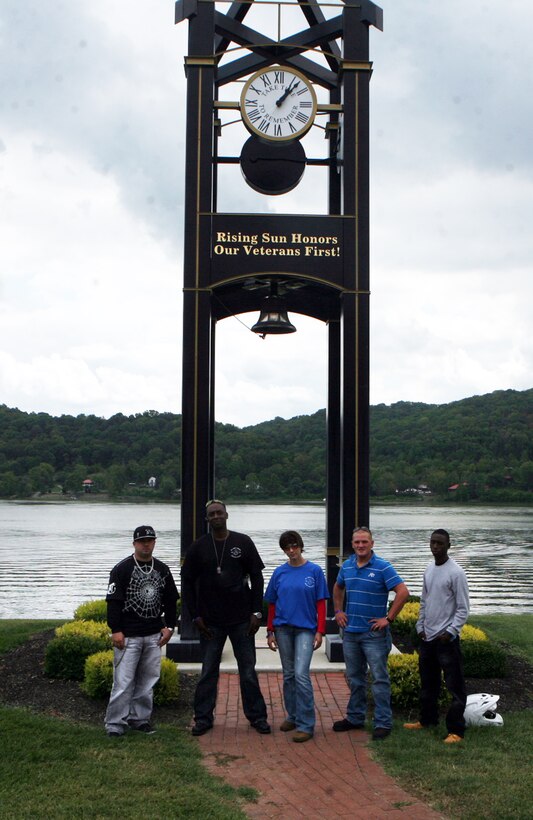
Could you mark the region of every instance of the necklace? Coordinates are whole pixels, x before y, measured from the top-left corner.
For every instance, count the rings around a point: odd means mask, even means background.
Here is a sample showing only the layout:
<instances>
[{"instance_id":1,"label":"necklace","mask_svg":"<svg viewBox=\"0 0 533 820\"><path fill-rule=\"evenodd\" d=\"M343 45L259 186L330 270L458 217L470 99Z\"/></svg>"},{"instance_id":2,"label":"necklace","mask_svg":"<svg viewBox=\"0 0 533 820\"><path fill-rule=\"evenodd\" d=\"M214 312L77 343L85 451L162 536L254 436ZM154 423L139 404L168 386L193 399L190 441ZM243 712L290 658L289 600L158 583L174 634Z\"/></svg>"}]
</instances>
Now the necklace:
<instances>
[{"instance_id":1,"label":"necklace","mask_svg":"<svg viewBox=\"0 0 533 820\"><path fill-rule=\"evenodd\" d=\"M222 570L221 571L221 566L224 554L226 543L229 535L229 531L224 540L221 554L219 559L219 557L214 537L211 532L212 541L216 559L217 565L216 570L217 574L221 574Z\"/></svg>"},{"instance_id":2,"label":"necklace","mask_svg":"<svg viewBox=\"0 0 533 820\"><path fill-rule=\"evenodd\" d=\"M149 568L147 564L140 565L134 554L133 558L136 566L142 574L149 575L153 571L154 565L154 560L152 556Z\"/></svg>"}]
</instances>

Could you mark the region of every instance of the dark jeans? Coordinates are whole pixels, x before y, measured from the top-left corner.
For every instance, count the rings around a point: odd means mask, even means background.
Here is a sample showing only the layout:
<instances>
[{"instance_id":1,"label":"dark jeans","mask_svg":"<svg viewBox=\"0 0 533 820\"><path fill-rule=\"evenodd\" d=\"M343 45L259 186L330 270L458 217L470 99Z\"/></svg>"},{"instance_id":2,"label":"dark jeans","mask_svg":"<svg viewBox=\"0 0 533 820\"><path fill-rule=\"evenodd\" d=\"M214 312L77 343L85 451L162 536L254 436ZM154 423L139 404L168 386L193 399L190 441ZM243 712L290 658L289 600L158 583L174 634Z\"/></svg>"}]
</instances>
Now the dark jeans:
<instances>
[{"instance_id":1,"label":"dark jeans","mask_svg":"<svg viewBox=\"0 0 533 820\"><path fill-rule=\"evenodd\" d=\"M446 717L446 724L448 732L464 737L465 728L464 712L466 704L466 692L464 679L462 657L459 637L446 643L437 638L431 641L422 641L420 645L419 664L421 686L420 707L421 705L420 722L424 725L437 725L439 721L438 701L441 685L441 669L444 676L445 685L453 698Z\"/></svg>"},{"instance_id":2,"label":"dark jeans","mask_svg":"<svg viewBox=\"0 0 533 820\"><path fill-rule=\"evenodd\" d=\"M229 636L238 667L242 702L245 715L252 724L259 720L266 720L267 714L266 705L260 689L255 667L256 660L255 645L255 637L248 634L249 621L226 627L209 626L213 636L209 641L201 635L200 642L204 654L201 677L196 688L194 703L194 719L197 724L212 726L213 722L213 714L216 702L221 658L224 645Z\"/></svg>"}]
</instances>

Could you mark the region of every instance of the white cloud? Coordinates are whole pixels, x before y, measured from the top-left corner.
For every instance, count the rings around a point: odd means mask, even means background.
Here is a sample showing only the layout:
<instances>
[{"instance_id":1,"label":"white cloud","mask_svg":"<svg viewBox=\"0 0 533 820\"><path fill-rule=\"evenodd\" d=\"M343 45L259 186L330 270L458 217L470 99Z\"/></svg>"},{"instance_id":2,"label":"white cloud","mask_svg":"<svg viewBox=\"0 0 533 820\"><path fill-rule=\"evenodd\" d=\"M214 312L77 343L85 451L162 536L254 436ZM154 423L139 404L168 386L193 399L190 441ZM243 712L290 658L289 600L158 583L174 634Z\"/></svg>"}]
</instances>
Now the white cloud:
<instances>
[{"instance_id":1,"label":"white cloud","mask_svg":"<svg viewBox=\"0 0 533 820\"><path fill-rule=\"evenodd\" d=\"M173 4L163 0L132 4L129 0L80 0L76 3L5 0L0 10L0 315L0 402L26 410L105 415L153 410L180 412L185 79L182 63L187 49L187 24L173 25ZM385 31L370 31L370 51L374 66L371 90L371 402L414 400L440 403L496 389L531 387L533 358L529 331L532 278L533 183L530 126L533 116L533 84L529 53L533 32L533 8L526 0L431 3L383 1ZM233 318L217 326L217 419L241 425L312 412L326 405L327 333L324 325L293 313L297 334L260 341ZM266 198L249 190L236 167L221 172L219 208L238 211L325 212L323 176L308 167L301 185L286 197ZM239 150L243 128L235 124L224 128L224 150ZM316 129L309 138L311 156L324 150L323 134ZM251 326L256 315L240 317ZM297 28L306 27L299 11Z\"/></svg>"}]
</instances>

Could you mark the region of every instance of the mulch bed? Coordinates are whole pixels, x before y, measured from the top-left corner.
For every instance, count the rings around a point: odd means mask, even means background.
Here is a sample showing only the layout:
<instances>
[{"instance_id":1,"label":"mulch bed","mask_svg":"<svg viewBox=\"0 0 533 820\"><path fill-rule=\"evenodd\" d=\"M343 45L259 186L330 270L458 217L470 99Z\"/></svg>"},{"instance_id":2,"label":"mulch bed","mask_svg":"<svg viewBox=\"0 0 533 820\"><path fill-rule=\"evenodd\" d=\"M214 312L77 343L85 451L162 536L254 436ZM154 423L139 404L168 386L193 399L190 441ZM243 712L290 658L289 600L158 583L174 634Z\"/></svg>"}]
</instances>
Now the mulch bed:
<instances>
[{"instance_id":1,"label":"mulch bed","mask_svg":"<svg viewBox=\"0 0 533 820\"><path fill-rule=\"evenodd\" d=\"M4 705L23 707L48 715L86 722L103 726L104 717L107 701L91 699L83 693L77 681L48 678L44 673L44 660L46 645L54 636L54 630L48 630L37 634L20 646L8 652L0 658L0 700ZM154 721L185 726L190 723L192 715L192 698L198 677L197 674L181 673L179 700L171 706L154 707Z\"/></svg>"},{"instance_id":2,"label":"mulch bed","mask_svg":"<svg viewBox=\"0 0 533 820\"><path fill-rule=\"evenodd\" d=\"M53 716L102 725L107 702L89 698L81 691L78 682L48 678L44 674L44 656L47 643L54 635L54 630L49 630L35 635L22 645L0 657L0 701L6 705L22 707ZM508 654L508 674L507 678L487 679L467 679L467 693L485 692L501 696L497 710L505 717L506 712L533 708L533 668L524 659ZM154 721L184 726L189 725L192 715L192 698L198 675L182 672L180 678L180 693L178 702L172 706L154 707Z\"/></svg>"}]
</instances>

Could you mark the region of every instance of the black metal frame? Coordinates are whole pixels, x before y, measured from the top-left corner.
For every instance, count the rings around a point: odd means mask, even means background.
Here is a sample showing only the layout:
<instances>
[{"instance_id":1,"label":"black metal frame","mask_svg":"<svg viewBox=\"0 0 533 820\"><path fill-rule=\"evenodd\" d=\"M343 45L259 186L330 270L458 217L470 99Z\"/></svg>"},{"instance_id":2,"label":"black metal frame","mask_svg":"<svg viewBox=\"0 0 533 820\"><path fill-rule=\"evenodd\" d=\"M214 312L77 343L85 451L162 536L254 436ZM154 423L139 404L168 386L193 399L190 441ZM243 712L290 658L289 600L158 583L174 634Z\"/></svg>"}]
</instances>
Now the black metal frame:
<instances>
[{"instance_id":1,"label":"black metal frame","mask_svg":"<svg viewBox=\"0 0 533 820\"><path fill-rule=\"evenodd\" d=\"M214 446L215 322L229 314L259 309L263 293L243 289L243 270L218 282L212 274L211 257L210 215L217 214L216 194L218 165L237 158L218 158L214 112L221 87L276 62L298 69L317 84L329 90L330 108L328 132L329 189L324 218L340 216L346 220L344 239L344 269L342 281L328 281L327 268L321 267L320 277L305 277L304 286L284 294L288 309L327 321L329 332L327 420L327 510L326 531L327 578L331 587L337 575L339 557L348 550L354 525L368 525L369 509L368 415L369 411L369 84L371 73L368 44L370 25L382 29L382 10L367 0L342 7L342 13L327 21L315 0L299 3L309 27L286 39L275 41L242 24L254 1L232 3L224 15L208 0L177 0L175 21L189 21L188 55L185 59L187 82L187 109L184 260L181 548L183 556L190 543L206 531L205 502L214 495ZM219 62L232 42L245 47L250 53L219 66ZM324 53L327 68L304 56L306 51L318 48ZM185 639L195 631L185 623Z\"/></svg>"}]
</instances>

